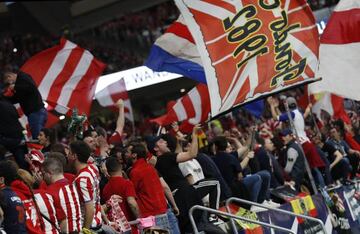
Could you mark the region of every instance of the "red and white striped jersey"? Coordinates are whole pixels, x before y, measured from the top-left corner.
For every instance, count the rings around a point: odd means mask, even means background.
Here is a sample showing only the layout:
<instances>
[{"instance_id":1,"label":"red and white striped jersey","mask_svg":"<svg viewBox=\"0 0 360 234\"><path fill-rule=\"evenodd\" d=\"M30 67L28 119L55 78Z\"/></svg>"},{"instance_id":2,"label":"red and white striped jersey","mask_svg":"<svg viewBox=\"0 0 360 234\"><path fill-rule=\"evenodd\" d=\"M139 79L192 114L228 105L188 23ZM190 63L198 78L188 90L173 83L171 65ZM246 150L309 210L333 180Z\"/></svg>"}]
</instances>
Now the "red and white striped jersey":
<instances>
[{"instance_id":1,"label":"red and white striped jersey","mask_svg":"<svg viewBox=\"0 0 360 234\"><path fill-rule=\"evenodd\" d=\"M94 216L91 227L99 227L102 223L101 211L100 198L99 177L99 173L95 165L91 164L79 171L77 176L74 181L79 195L82 211L83 211L85 203L93 201L94 203Z\"/></svg>"},{"instance_id":2,"label":"red and white striped jersey","mask_svg":"<svg viewBox=\"0 0 360 234\"><path fill-rule=\"evenodd\" d=\"M54 204L56 211L56 216L59 221L65 220L66 222L67 229L66 233L71 232L80 232L82 228L82 216L79 197L75 183L71 183L65 178L60 180L59 180L52 184L48 186L47 190L52 196L54 200Z\"/></svg>"},{"instance_id":3,"label":"red and white striped jersey","mask_svg":"<svg viewBox=\"0 0 360 234\"><path fill-rule=\"evenodd\" d=\"M54 205L54 201L51 195L47 193L44 191L39 190L34 193L34 195L35 199L41 213L42 222L43 222L46 234L59 234L59 228L58 221L56 217L56 211ZM47 217L47 219L43 217L43 216ZM51 222L47 221L50 220Z\"/></svg>"}]
</instances>

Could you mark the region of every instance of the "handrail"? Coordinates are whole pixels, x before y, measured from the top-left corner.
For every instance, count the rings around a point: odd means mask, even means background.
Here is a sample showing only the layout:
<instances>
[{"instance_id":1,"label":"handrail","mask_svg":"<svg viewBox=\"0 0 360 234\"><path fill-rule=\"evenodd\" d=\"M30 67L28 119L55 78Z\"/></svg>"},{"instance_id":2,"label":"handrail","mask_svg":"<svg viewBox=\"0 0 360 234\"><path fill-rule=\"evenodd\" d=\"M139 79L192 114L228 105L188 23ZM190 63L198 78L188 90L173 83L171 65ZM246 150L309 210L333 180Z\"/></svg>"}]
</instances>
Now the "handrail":
<instances>
[{"instance_id":1,"label":"handrail","mask_svg":"<svg viewBox=\"0 0 360 234\"><path fill-rule=\"evenodd\" d=\"M283 232L295 234L295 232L289 229L288 229L278 226L266 223L260 221L254 220L239 216L233 215L233 214L220 211L206 207L195 205L189 211L189 217L195 234L198 234L199 232L196 225L193 215L194 210L201 210L210 212L215 214L224 216L229 217L232 219L236 219L241 220L248 222L253 223L270 228L272 228ZM237 230L235 226L232 226L234 233L237 233Z\"/></svg>"},{"instance_id":2,"label":"handrail","mask_svg":"<svg viewBox=\"0 0 360 234\"><path fill-rule=\"evenodd\" d=\"M268 210L272 210L281 213L296 217L300 217L301 218L310 220L316 222L320 224L324 232L324 234L327 234L327 232L324 224L322 220L312 217L300 214L296 214L292 212L276 208L274 208L264 205L250 201L234 197L232 197L226 200L226 209L229 213L230 211L229 204L233 201L234 201L247 204L250 205L256 206L267 209ZM231 218L231 223L233 223L234 222Z\"/></svg>"}]
</instances>

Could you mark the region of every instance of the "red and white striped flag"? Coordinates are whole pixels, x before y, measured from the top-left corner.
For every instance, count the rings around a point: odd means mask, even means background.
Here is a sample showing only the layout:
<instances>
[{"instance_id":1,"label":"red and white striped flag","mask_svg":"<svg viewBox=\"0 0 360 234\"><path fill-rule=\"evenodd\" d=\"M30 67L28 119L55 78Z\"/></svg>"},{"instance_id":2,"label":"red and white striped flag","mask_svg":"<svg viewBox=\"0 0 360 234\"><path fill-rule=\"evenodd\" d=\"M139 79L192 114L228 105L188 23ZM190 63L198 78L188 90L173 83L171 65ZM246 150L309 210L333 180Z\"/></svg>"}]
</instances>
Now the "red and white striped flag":
<instances>
[{"instance_id":1,"label":"red and white striped flag","mask_svg":"<svg viewBox=\"0 0 360 234\"><path fill-rule=\"evenodd\" d=\"M201 123L207 120L209 116L210 110L210 102L208 90L206 84L199 84L186 94L186 95L179 99L173 104L168 106L168 112L164 115L155 119L149 121L154 122L161 126L165 126L170 124L173 122L183 121L180 126L180 130L184 132L191 132L194 125Z\"/></svg>"},{"instance_id":2,"label":"red and white striped flag","mask_svg":"<svg viewBox=\"0 0 360 234\"><path fill-rule=\"evenodd\" d=\"M331 116L335 119L341 119L345 122L349 124L351 121L345 110L344 105L344 100L342 97L329 93L325 92L320 94L314 95L314 98L312 98L313 102L312 112L316 114L317 118L321 120L321 113L322 111L326 111Z\"/></svg>"},{"instance_id":3,"label":"red and white striped flag","mask_svg":"<svg viewBox=\"0 0 360 234\"><path fill-rule=\"evenodd\" d=\"M318 53L319 41L317 29L313 15L305 0L266 1L262 0L175 0L195 41L202 60L211 100L211 112L212 118L234 107L294 86L314 81L315 74L318 64Z\"/></svg>"},{"instance_id":4,"label":"red and white striped flag","mask_svg":"<svg viewBox=\"0 0 360 234\"><path fill-rule=\"evenodd\" d=\"M37 86L42 96L43 100L47 102L52 109L62 114L70 114L71 110L76 107L81 115L82 113L89 114L95 91L97 81L106 65L95 58L90 52L67 40L62 38L60 44L45 50L31 57L21 68L21 70L31 75Z\"/></svg>"},{"instance_id":5,"label":"red and white striped flag","mask_svg":"<svg viewBox=\"0 0 360 234\"><path fill-rule=\"evenodd\" d=\"M314 94L322 92L329 92L350 99L360 100L360 43L360 0L341 0L334 10L320 39L319 69L318 76L323 78L322 81L310 85L310 93Z\"/></svg>"},{"instance_id":6,"label":"red and white striped flag","mask_svg":"<svg viewBox=\"0 0 360 234\"><path fill-rule=\"evenodd\" d=\"M121 99L124 101L124 111L125 117L129 120L133 122L134 121L132 108L131 104L127 91L124 79L123 78L118 81L111 84L97 93L96 92L95 97L101 106L115 108L115 105L118 100Z\"/></svg>"}]
</instances>

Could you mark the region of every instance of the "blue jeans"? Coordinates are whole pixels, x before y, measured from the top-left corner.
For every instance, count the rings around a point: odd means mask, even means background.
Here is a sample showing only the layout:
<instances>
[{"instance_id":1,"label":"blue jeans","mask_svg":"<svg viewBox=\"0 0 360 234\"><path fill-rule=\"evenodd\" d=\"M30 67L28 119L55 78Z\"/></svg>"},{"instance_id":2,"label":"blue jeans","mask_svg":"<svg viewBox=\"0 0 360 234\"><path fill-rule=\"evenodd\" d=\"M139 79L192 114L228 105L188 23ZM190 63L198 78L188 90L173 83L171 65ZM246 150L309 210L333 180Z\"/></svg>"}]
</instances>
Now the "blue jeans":
<instances>
[{"instance_id":1,"label":"blue jeans","mask_svg":"<svg viewBox=\"0 0 360 234\"><path fill-rule=\"evenodd\" d=\"M243 178L243 183L247 189L248 189L251 201L256 202L258 202L259 193L261 189L262 181L261 177L260 176L255 174L256 175L249 175Z\"/></svg>"},{"instance_id":2,"label":"blue jeans","mask_svg":"<svg viewBox=\"0 0 360 234\"><path fill-rule=\"evenodd\" d=\"M324 179L322 175L322 174L318 168L314 168L310 171L312 171L312 174L316 183L320 188L324 188L326 186L325 183Z\"/></svg>"},{"instance_id":3,"label":"blue jeans","mask_svg":"<svg viewBox=\"0 0 360 234\"><path fill-rule=\"evenodd\" d=\"M43 108L38 111L30 114L27 116L31 133L32 133L32 137L33 139L37 139L38 136L41 129L45 126L47 119L47 110L44 108Z\"/></svg>"},{"instance_id":4,"label":"blue jeans","mask_svg":"<svg viewBox=\"0 0 360 234\"><path fill-rule=\"evenodd\" d=\"M263 171L259 171L254 175L259 175L262 181L261 186L261 187L258 198L258 202L261 203L270 198L270 190L269 192L270 186L271 176L269 172L265 170L261 170Z\"/></svg>"},{"instance_id":5,"label":"blue jeans","mask_svg":"<svg viewBox=\"0 0 360 234\"><path fill-rule=\"evenodd\" d=\"M170 224L168 218L167 214L165 213L166 214L157 215L155 216L155 220L156 226L157 226L164 229L171 230Z\"/></svg>"},{"instance_id":6,"label":"blue jeans","mask_svg":"<svg viewBox=\"0 0 360 234\"><path fill-rule=\"evenodd\" d=\"M180 234L180 230L178 225L178 221L171 208L170 207L167 211L167 217L169 222L170 228L170 233L173 234Z\"/></svg>"}]
</instances>

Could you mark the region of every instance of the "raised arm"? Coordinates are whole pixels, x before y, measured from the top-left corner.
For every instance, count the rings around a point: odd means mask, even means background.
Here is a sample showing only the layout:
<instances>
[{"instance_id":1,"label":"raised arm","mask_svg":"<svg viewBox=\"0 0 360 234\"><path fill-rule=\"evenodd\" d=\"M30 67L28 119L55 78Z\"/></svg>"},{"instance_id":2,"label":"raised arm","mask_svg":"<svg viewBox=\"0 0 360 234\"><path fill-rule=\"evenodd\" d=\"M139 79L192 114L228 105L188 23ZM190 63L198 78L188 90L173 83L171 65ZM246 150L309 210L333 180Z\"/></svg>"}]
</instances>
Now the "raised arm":
<instances>
[{"instance_id":1,"label":"raised arm","mask_svg":"<svg viewBox=\"0 0 360 234\"><path fill-rule=\"evenodd\" d=\"M304 116L303 116L305 120L311 113L311 111L312 105L313 104L309 103L304 113Z\"/></svg>"},{"instance_id":2,"label":"raised arm","mask_svg":"<svg viewBox=\"0 0 360 234\"><path fill-rule=\"evenodd\" d=\"M116 123L116 127L115 131L117 132L121 135L123 131L125 123L124 108L124 101L121 99L119 99L116 103L117 108L118 106L119 112L118 118Z\"/></svg>"},{"instance_id":3,"label":"raised arm","mask_svg":"<svg viewBox=\"0 0 360 234\"><path fill-rule=\"evenodd\" d=\"M277 100L271 96L267 98L267 102L269 103L271 111L272 116L274 120L278 120L278 116L280 115L279 111L280 112L278 108L279 104L278 100Z\"/></svg>"},{"instance_id":4,"label":"raised arm","mask_svg":"<svg viewBox=\"0 0 360 234\"><path fill-rule=\"evenodd\" d=\"M192 141L189 150L186 152L182 152L177 154L177 158L176 158L178 163L187 161L196 157L198 153L198 144L197 133L199 129L200 131L200 125L195 125L193 129L192 136Z\"/></svg>"}]
</instances>

